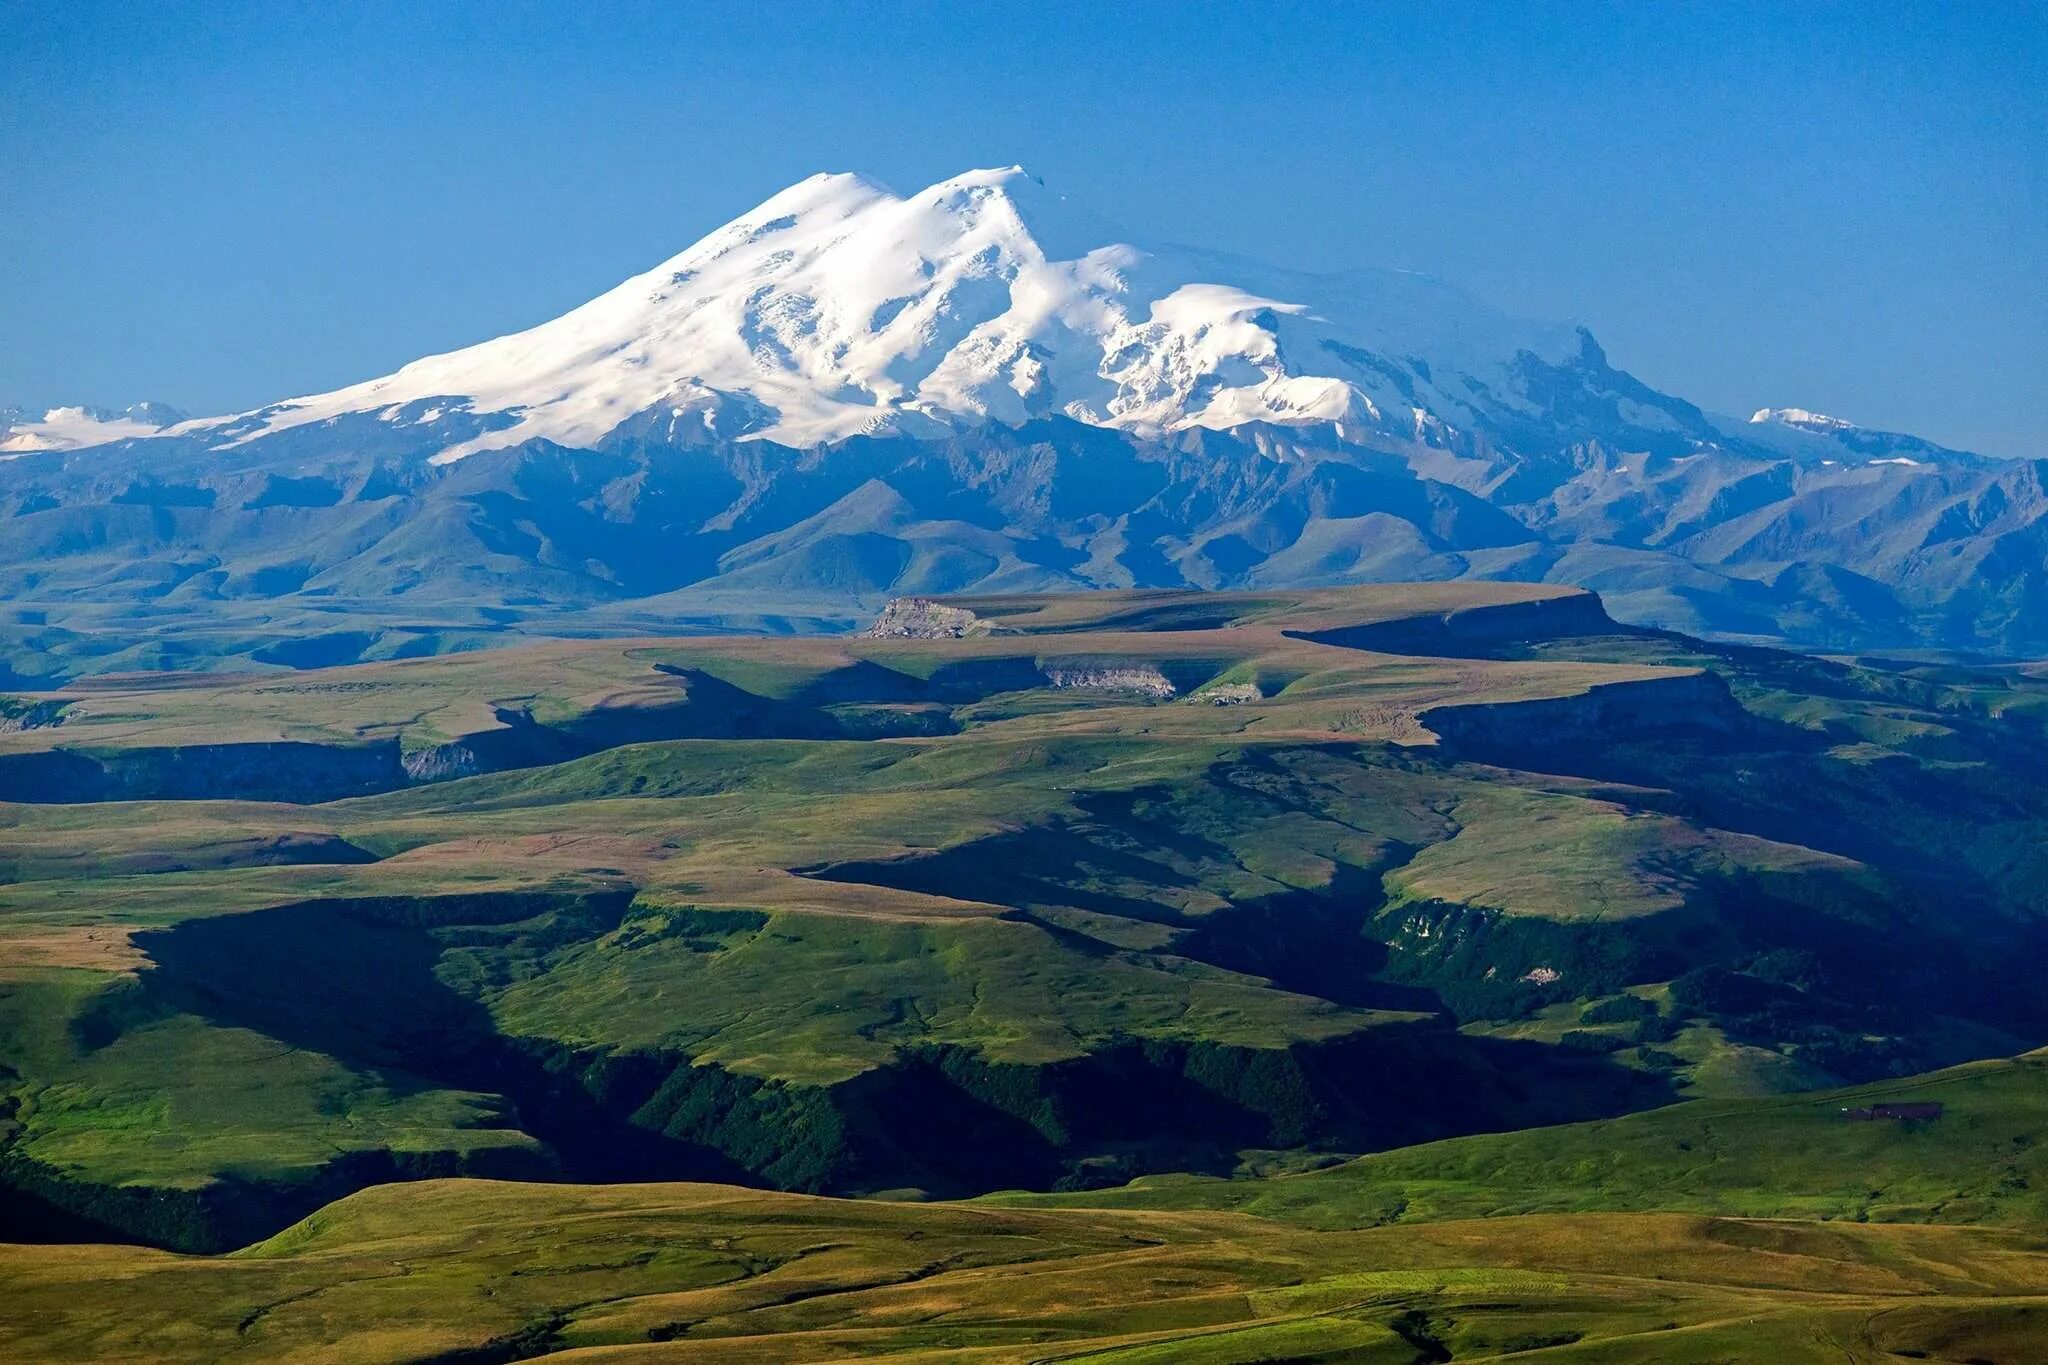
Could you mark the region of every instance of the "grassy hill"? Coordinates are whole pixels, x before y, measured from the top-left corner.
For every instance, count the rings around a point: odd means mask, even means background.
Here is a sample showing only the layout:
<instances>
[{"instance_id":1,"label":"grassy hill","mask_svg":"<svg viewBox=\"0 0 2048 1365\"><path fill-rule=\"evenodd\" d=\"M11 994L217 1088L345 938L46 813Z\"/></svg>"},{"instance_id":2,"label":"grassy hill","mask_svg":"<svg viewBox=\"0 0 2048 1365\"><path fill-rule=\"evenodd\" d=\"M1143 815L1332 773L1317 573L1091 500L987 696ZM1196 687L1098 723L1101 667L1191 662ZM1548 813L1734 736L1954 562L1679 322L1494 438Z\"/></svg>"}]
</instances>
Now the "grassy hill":
<instances>
[{"instance_id":1,"label":"grassy hill","mask_svg":"<svg viewBox=\"0 0 2048 1365\"><path fill-rule=\"evenodd\" d=\"M0 1352L30 1360L270 1361L745 1360L1484 1361L2032 1361L2048 1341L2048 1249L2039 1238L2048 1116L2048 1053L1821 1095L1694 1103L1606 1122L1457 1139L1295 1175L1220 1181L1154 1177L1124 1189L929 1204L823 1199L712 1185L571 1185L450 1180L369 1188L229 1257L186 1257L129 1246L0 1246ZM1938 1120L1853 1122L1843 1107L1910 1099L1944 1104Z\"/></svg>"},{"instance_id":2,"label":"grassy hill","mask_svg":"<svg viewBox=\"0 0 2048 1365\"><path fill-rule=\"evenodd\" d=\"M1871 1086L1734 1101L1705 1099L1612 1120L1458 1139L1372 1155L1322 1170L1264 1180L1221 1181L1177 1176L1149 1177L1123 1189L1064 1196L997 1196L1008 1205L1084 1204L1092 1207L1235 1210L1313 1227L1338 1228L1521 1214L1662 1211L1745 1217L1936 1223L2035 1230L2048 1225L2048 1050L2009 1059L1992 1059ZM1939 1103L1945 1111L1936 1119L1857 1121L1846 1112L1878 1104Z\"/></svg>"},{"instance_id":3,"label":"grassy hill","mask_svg":"<svg viewBox=\"0 0 2048 1365\"><path fill-rule=\"evenodd\" d=\"M2048 1259L2034 1234L1981 1228L1756 1220L1669 1214L1532 1215L1337 1231L1232 1213L988 1208L830 1200L703 1185L572 1186L451 1181L365 1191L234 1257L193 1259L124 1246L0 1247L0 1346L16 1359L203 1361L812 1360L1386 1361L1854 1361L2035 1359L2048 1329Z\"/></svg>"},{"instance_id":4,"label":"grassy hill","mask_svg":"<svg viewBox=\"0 0 2048 1365\"><path fill-rule=\"evenodd\" d=\"M1543 587L1431 585L1269 594L1140 593L960 599L877 638L606 641L263 675L114 678L9 700L0 737L0 1168L11 1235L118 1237L195 1250L250 1243L350 1190L401 1177L739 1181L797 1191L962 1196L1015 1186L1081 1192L1152 1172L1214 1173L1625 1113L1679 1100L1872 1081L2039 1044L2048 1022L2029 964L2039 960L2048 685L2026 671L1810 661L1621 630L1588 597Z\"/></svg>"}]
</instances>

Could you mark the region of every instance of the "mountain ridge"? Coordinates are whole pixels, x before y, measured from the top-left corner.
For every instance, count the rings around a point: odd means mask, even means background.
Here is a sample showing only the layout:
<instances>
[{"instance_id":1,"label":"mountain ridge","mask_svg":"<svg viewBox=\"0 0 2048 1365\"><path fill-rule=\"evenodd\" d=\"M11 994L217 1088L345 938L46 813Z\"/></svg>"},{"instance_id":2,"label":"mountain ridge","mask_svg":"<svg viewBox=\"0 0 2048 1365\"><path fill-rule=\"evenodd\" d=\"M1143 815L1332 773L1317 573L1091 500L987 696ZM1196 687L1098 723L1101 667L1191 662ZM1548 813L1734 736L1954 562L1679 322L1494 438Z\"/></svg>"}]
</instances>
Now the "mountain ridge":
<instances>
[{"instance_id":1,"label":"mountain ridge","mask_svg":"<svg viewBox=\"0 0 2048 1365\"><path fill-rule=\"evenodd\" d=\"M2048 651L2048 461L1997 460L1791 408L1721 418L1619 370L1585 328L1516 321L1429 277L1379 270L1317 277L1185 247L1139 248L1017 168L970 172L904 198L858 176L813 176L563 317L360 384L223 417L178 420L151 405L109 421L80 409L0 429L0 589L21 609L10 653L69 621L133 637L146 607L229 602L324 618L369 637L424 621L406 648L454 648L496 613L538 622L602 609L673 621L847 628L899 594L1107 587L1263 587L1401 579L1512 579L1589 586L1635 623L1809 647Z\"/></svg>"},{"instance_id":2,"label":"mountain ridge","mask_svg":"<svg viewBox=\"0 0 2048 1365\"><path fill-rule=\"evenodd\" d=\"M1745 424L1713 417L1616 369L1584 326L1518 320L1427 274L1382 268L1315 275L1194 247L1134 245L1111 223L1075 206L1019 166L965 172L905 198L857 173L814 174L567 314L515 333L411 362L390 375L233 414L197 419L148 403L121 415L174 436L216 436L223 447L354 412L424 429L455 412L513 417L435 452L442 461L539 437L582 449L611 439L626 420L698 418L706 434L804 448L866 434L936 435L1057 414L1150 437L1188 428L1331 427L1340 442L1376 425L1382 434L1447 445L1488 426L1524 426L1567 397L1573 378L1606 386L1620 428L1674 453L1700 443L1747 445L1819 460L1827 442L1900 443L1962 461L1983 457L1793 408L1762 408ZM54 409L45 420L112 419L92 409ZM115 425L110 440L156 434Z\"/></svg>"}]
</instances>

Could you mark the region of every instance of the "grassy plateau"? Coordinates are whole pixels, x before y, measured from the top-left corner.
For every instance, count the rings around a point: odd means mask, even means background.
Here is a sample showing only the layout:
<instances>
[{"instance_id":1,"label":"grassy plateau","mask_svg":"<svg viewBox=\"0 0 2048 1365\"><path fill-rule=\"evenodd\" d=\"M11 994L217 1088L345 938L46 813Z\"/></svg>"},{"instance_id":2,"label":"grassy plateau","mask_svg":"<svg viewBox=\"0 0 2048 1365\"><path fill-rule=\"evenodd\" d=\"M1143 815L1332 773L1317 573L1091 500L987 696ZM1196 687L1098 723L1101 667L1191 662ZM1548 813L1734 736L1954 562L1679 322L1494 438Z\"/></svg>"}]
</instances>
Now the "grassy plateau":
<instances>
[{"instance_id":1,"label":"grassy plateau","mask_svg":"<svg viewBox=\"0 0 2048 1365\"><path fill-rule=\"evenodd\" d=\"M1618 627L1591 595L1541 586L1438 584L1272 593L1128 592L901 602L867 636L570 641L336 668L111 675L0 697L0 1358L30 1360L936 1359L1238 1361L2048 1360L2048 1018L2048 679L2037 669L1785 655ZM1853 1120L1846 1108L1941 1103L1939 1118Z\"/></svg>"}]
</instances>

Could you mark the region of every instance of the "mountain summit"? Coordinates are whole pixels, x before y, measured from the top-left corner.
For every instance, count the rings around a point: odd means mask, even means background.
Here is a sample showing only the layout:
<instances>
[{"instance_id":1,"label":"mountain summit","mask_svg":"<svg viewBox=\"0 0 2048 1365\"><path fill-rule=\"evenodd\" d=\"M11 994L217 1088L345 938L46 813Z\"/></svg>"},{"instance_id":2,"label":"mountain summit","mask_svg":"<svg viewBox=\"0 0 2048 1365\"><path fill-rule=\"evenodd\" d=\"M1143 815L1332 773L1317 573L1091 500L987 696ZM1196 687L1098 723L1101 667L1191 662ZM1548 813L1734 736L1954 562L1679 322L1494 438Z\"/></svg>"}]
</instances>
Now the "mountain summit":
<instances>
[{"instance_id":1,"label":"mountain summit","mask_svg":"<svg viewBox=\"0 0 2048 1365\"><path fill-rule=\"evenodd\" d=\"M1584 328L1514 319L1429 276L1386 269L1314 275L1184 246L1142 246L1014 166L965 172L905 198L858 174L818 174L789 187L669 259L567 314L525 331L415 362L384 378L172 429L222 448L344 419L376 419L437 464L534 440L589 450L626 438L684 446L755 440L799 449L889 434L930 440L1055 417L1152 439L1201 430L1291 433L1273 445L1391 446L1543 459L1594 446L1672 456L1735 445L1809 462L1882 459L1887 442L1958 457L1913 437L1869 432L1794 408L1761 410L1748 424L1715 418L1616 369ZM74 428L47 442L28 431L6 449L68 448L158 433L131 423Z\"/></svg>"},{"instance_id":2,"label":"mountain summit","mask_svg":"<svg viewBox=\"0 0 2048 1365\"><path fill-rule=\"evenodd\" d=\"M1518 322L1429 277L1387 270L1316 276L1184 248L1141 247L1016 167L968 172L904 198L857 174L817 175L790 187L666 261L562 317L523 332L411 364L388 377L267 408L234 425L237 439L373 410L389 421L428 425L461 413L484 427L436 452L441 461L539 438L574 447L595 446L626 425L666 425L671 439L759 439L800 447L889 432L930 438L993 422L1013 426L1052 415L1151 437L1180 430L1324 424L1413 440L1551 420L1561 372L1607 373L1597 346L1578 328ZM1635 423L1664 443L1714 434L1697 410L1629 382L1605 396L1636 407Z\"/></svg>"},{"instance_id":3,"label":"mountain summit","mask_svg":"<svg viewBox=\"0 0 2048 1365\"><path fill-rule=\"evenodd\" d=\"M564 317L354 386L230 416L187 420L165 410L0 412L0 597L18 608L19 631L0 630L0 680L185 659L320 663L473 646L518 629L835 628L868 618L892 595L1123 587L1286 588L1371 581L1481 578L1588 586L1623 620L1716 635L1849 649L1904 645L2048 651L2048 461L1997 461L1787 406L1719 417L1620 370L1582 327L1515 320L1430 277L1384 269L1312 275L1188 247L1138 244L1016 167L968 172L904 197L858 175L814 175ZM163 621L186 608L205 632L158 654Z\"/></svg>"}]
</instances>

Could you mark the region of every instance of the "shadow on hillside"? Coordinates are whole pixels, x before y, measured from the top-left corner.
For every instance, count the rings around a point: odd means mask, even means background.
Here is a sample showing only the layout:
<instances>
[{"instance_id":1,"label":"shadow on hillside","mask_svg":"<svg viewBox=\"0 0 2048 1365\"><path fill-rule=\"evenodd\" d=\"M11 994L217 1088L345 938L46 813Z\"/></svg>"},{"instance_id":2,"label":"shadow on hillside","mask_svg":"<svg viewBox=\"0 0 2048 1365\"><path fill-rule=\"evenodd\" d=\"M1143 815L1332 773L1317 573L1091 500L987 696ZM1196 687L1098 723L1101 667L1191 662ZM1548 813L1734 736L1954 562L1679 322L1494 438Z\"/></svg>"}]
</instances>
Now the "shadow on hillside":
<instances>
[{"instance_id":1,"label":"shadow on hillside","mask_svg":"<svg viewBox=\"0 0 2048 1365\"><path fill-rule=\"evenodd\" d=\"M971 1047L937 1043L906 1047L891 1062L829 1087L770 1080L700 1063L682 1050L584 1048L499 1034L482 1003L449 984L447 951L461 945L495 945L504 971L544 971L551 955L617 929L631 897L625 894L481 895L302 903L187 922L136 936L153 965L76 1021L76 1044L90 1051L156 1019L184 1013L326 1055L395 1089L450 1088L505 1096L519 1128L546 1144L552 1158L351 1152L298 1184L222 1178L195 1190L95 1186L17 1162L3 1173L46 1236L122 1237L185 1250L219 1250L259 1240L353 1189L387 1180L459 1174L603 1181L694 1178L836 1194L911 1187L949 1198L1001 1188L1079 1188L1161 1170L1230 1171L1243 1148L1370 1150L1468 1133L1618 1113L1669 1101L1670 1084L1610 1062L1528 1043L1466 1037L1439 1023L1374 1027L1334 1039L1269 1048L1150 1038L1107 1038L1074 1058L1038 1064L995 1061Z\"/></svg>"}]
</instances>

